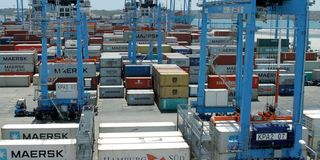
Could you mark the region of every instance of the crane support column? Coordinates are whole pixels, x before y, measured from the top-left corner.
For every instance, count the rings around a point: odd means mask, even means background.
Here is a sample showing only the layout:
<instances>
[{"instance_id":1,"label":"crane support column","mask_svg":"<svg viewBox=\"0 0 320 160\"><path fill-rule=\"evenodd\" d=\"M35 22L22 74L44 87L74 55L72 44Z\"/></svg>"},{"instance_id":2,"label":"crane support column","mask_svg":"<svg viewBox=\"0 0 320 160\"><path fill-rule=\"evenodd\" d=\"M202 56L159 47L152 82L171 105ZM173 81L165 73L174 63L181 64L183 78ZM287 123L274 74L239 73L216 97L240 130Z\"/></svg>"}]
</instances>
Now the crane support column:
<instances>
[{"instance_id":1,"label":"crane support column","mask_svg":"<svg viewBox=\"0 0 320 160\"><path fill-rule=\"evenodd\" d=\"M88 37L87 22L87 18L86 13L83 13L83 35L84 51L84 59L89 59L88 43Z\"/></svg>"},{"instance_id":2,"label":"crane support column","mask_svg":"<svg viewBox=\"0 0 320 160\"><path fill-rule=\"evenodd\" d=\"M202 12L202 29L201 33L200 52L200 58L199 75L198 88L197 107L197 111L200 115L205 113L204 112L202 109L205 105L205 100L204 102L205 96L205 80L206 64L206 60L207 52L206 54L207 36L207 28L208 12L207 8L203 7ZM207 0L203 0L203 4L205 4Z\"/></svg>"},{"instance_id":3,"label":"crane support column","mask_svg":"<svg viewBox=\"0 0 320 160\"><path fill-rule=\"evenodd\" d=\"M82 58L83 60L83 54L81 30L81 21L80 4L80 0L77 0L77 14L76 18L77 30L77 78L78 96L77 100L78 110L80 111L82 106L84 105L84 84L83 67L83 63Z\"/></svg>"},{"instance_id":4,"label":"crane support column","mask_svg":"<svg viewBox=\"0 0 320 160\"><path fill-rule=\"evenodd\" d=\"M247 14L246 35L246 44L244 67L244 72L243 81L246 83L243 83L242 97L244 97L242 101L241 100L240 124L239 145L240 153L236 156L239 156L237 158L242 160L249 159L250 155L249 150L250 124L251 105L252 89L252 78L253 72L254 50L254 43L256 27L256 0L252 0L250 5L251 5L250 13Z\"/></svg>"},{"instance_id":5,"label":"crane support column","mask_svg":"<svg viewBox=\"0 0 320 160\"><path fill-rule=\"evenodd\" d=\"M242 71L243 57L243 21L243 14L238 14L237 21L238 30L237 37L237 56L236 71L237 75L236 76L236 106L239 107L240 107L241 102L242 84L242 77L243 69Z\"/></svg>"},{"instance_id":6,"label":"crane support column","mask_svg":"<svg viewBox=\"0 0 320 160\"><path fill-rule=\"evenodd\" d=\"M41 67L41 76L40 74L41 80L41 100L48 99L48 85L47 87L48 81L48 74L47 57L47 42L46 33L47 27L46 10L47 0L42 0L42 23L41 27L42 31L42 46ZM41 103L40 105L42 105Z\"/></svg>"},{"instance_id":7,"label":"crane support column","mask_svg":"<svg viewBox=\"0 0 320 160\"><path fill-rule=\"evenodd\" d=\"M161 11L161 4L159 3L157 10L158 14L157 12L158 16L158 41L157 39L158 43L157 45L158 59L158 64L162 64L162 22L161 18L162 20Z\"/></svg>"},{"instance_id":8,"label":"crane support column","mask_svg":"<svg viewBox=\"0 0 320 160\"><path fill-rule=\"evenodd\" d=\"M172 1L174 0L170 0L170 6L167 20L167 32L171 32L171 22L172 14L171 16L172 12Z\"/></svg>"},{"instance_id":9,"label":"crane support column","mask_svg":"<svg viewBox=\"0 0 320 160\"><path fill-rule=\"evenodd\" d=\"M61 58L62 55L61 50L62 52L61 48L62 44L61 43L61 20L60 15L57 19L58 26L57 27L57 53L56 51L57 55L56 53L57 58Z\"/></svg>"},{"instance_id":10,"label":"crane support column","mask_svg":"<svg viewBox=\"0 0 320 160\"><path fill-rule=\"evenodd\" d=\"M19 0L16 0L16 10L17 14L16 12L17 16L17 22L20 22L20 17L19 4Z\"/></svg>"},{"instance_id":11,"label":"crane support column","mask_svg":"<svg viewBox=\"0 0 320 160\"><path fill-rule=\"evenodd\" d=\"M24 4L23 0L21 0L21 21L23 25L24 23L24 5L23 2Z\"/></svg>"},{"instance_id":12,"label":"crane support column","mask_svg":"<svg viewBox=\"0 0 320 160\"><path fill-rule=\"evenodd\" d=\"M136 64L136 55L137 39L137 8L136 3L132 3L134 4L133 24L133 40L132 55L132 64Z\"/></svg>"},{"instance_id":13,"label":"crane support column","mask_svg":"<svg viewBox=\"0 0 320 160\"><path fill-rule=\"evenodd\" d=\"M276 17L276 21L275 34L275 39L278 39L278 35L279 23L279 16L277 13Z\"/></svg>"},{"instance_id":14,"label":"crane support column","mask_svg":"<svg viewBox=\"0 0 320 160\"><path fill-rule=\"evenodd\" d=\"M287 19L287 24L286 35L286 39L289 39L290 37L290 17L288 14Z\"/></svg>"}]
</instances>

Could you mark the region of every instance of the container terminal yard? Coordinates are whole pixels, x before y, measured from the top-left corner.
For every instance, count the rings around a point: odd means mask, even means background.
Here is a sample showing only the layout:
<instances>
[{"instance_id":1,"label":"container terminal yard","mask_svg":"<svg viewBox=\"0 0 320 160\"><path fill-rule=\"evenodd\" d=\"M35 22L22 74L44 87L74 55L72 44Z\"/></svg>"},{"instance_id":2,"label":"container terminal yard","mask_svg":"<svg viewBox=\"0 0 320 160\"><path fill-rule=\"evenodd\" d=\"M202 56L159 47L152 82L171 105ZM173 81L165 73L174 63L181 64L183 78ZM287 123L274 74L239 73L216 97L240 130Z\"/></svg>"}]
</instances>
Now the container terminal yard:
<instances>
[{"instance_id":1,"label":"container terminal yard","mask_svg":"<svg viewBox=\"0 0 320 160\"><path fill-rule=\"evenodd\" d=\"M0 15L0 47L0 160L199 160L316 160L320 158L320 46L320 23L312 18L315 11L310 11L318 2L311 0L179 0L122 0L123 7L121 13L108 16L97 16L90 11L96 0L30 0L26 6L24 0L16 0L14 15Z\"/></svg>"}]
</instances>

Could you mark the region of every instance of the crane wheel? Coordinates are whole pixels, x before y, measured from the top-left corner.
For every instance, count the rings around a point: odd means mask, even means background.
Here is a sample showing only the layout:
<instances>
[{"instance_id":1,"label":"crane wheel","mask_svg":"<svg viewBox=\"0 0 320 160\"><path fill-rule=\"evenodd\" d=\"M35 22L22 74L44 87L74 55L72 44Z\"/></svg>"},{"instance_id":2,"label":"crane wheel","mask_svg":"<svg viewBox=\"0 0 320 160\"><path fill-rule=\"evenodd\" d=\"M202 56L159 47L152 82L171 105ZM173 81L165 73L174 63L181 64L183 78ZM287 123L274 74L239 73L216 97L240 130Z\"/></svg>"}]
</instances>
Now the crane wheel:
<instances>
[{"instance_id":1,"label":"crane wheel","mask_svg":"<svg viewBox=\"0 0 320 160\"><path fill-rule=\"evenodd\" d=\"M40 112L36 112L35 115L35 119L38 120L43 120L43 114Z\"/></svg>"}]
</instances>

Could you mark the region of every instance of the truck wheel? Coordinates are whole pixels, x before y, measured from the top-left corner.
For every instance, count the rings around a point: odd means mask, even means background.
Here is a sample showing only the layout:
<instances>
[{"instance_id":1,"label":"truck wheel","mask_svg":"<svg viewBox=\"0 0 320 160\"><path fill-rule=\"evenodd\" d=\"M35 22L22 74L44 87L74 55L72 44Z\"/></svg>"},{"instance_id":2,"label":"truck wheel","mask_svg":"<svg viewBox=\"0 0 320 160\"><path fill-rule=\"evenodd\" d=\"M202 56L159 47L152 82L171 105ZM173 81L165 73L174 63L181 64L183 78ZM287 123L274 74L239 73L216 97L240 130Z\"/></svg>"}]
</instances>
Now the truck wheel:
<instances>
[{"instance_id":1,"label":"truck wheel","mask_svg":"<svg viewBox=\"0 0 320 160\"><path fill-rule=\"evenodd\" d=\"M43 116L41 112L36 112L35 115L35 119L38 120L43 120Z\"/></svg>"}]
</instances>

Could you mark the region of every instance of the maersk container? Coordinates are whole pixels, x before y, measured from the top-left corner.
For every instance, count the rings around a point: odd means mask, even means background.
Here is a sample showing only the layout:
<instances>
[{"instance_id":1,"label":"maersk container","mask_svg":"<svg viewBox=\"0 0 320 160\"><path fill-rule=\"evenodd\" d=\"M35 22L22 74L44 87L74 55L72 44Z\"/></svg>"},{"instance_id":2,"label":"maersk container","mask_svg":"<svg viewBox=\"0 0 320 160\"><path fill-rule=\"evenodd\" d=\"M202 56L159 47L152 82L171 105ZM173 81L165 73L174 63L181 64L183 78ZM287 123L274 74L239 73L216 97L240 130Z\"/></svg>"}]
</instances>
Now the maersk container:
<instances>
[{"instance_id":1,"label":"maersk container","mask_svg":"<svg viewBox=\"0 0 320 160\"><path fill-rule=\"evenodd\" d=\"M106 52L127 52L128 50L128 44L126 43L104 43L103 46L103 51Z\"/></svg>"},{"instance_id":2,"label":"maersk container","mask_svg":"<svg viewBox=\"0 0 320 160\"><path fill-rule=\"evenodd\" d=\"M256 57L255 62L256 65L261 64L276 64L277 62L277 60L276 59L266 58L257 58Z\"/></svg>"},{"instance_id":3,"label":"maersk container","mask_svg":"<svg viewBox=\"0 0 320 160\"><path fill-rule=\"evenodd\" d=\"M184 142L178 142L176 143L155 143L133 144L110 144L98 145L98 160L115 159L163 159L186 160L190 160L190 150L188 144Z\"/></svg>"},{"instance_id":4,"label":"maersk container","mask_svg":"<svg viewBox=\"0 0 320 160\"><path fill-rule=\"evenodd\" d=\"M279 95L282 96L293 96L294 94L294 85L279 85Z\"/></svg>"},{"instance_id":5,"label":"maersk container","mask_svg":"<svg viewBox=\"0 0 320 160\"><path fill-rule=\"evenodd\" d=\"M295 65L293 64L280 64L280 70L285 70L287 74L288 73L294 73L295 71ZM276 70L277 68L277 64L258 64L257 66L256 64L256 69L263 69L272 70Z\"/></svg>"},{"instance_id":6,"label":"maersk container","mask_svg":"<svg viewBox=\"0 0 320 160\"><path fill-rule=\"evenodd\" d=\"M259 84L258 92L258 96L274 96L276 93L276 85L274 84Z\"/></svg>"},{"instance_id":7,"label":"maersk container","mask_svg":"<svg viewBox=\"0 0 320 160\"><path fill-rule=\"evenodd\" d=\"M312 81L316 82L320 82L320 69L314 69L312 72Z\"/></svg>"},{"instance_id":8,"label":"maersk container","mask_svg":"<svg viewBox=\"0 0 320 160\"><path fill-rule=\"evenodd\" d=\"M279 85L294 85L295 75L296 74L279 74Z\"/></svg>"},{"instance_id":9,"label":"maersk container","mask_svg":"<svg viewBox=\"0 0 320 160\"><path fill-rule=\"evenodd\" d=\"M120 77L100 77L100 85L122 85L122 78Z\"/></svg>"},{"instance_id":10,"label":"maersk container","mask_svg":"<svg viewBox=\"0 0 320 160\"><path fill-rule=\"evenodd\" d=\"M5 160L42 160L46 159L63 160L76 160L77 148L76 140L74 139L67 139L69 140L63 139L65 140L0 140L0 159Z\"/></svg>"},{"instance_id":11,"label":"maersk container","mask_svg":"<svg viewBox=\"0 0 320 160\"><path fill-rule=\"evenodd\" d=\"M34 72L34 64L30 64L30 63L28 64L0 64L0 73L13 73L17 72L32 73Z\"/></svg>"},{"instance_id":12,"label":"maersk container","mask_svg":"<svg viewBox=\"0 0 320 160\"><path fill-rule=\"evenodd\" d=\"M231 44L235 44L234 40L230 37L221 37L211 36L207 36L207 44L210 45L220 45Z\"/></svg>"},{"instance_id":13,"label":"maersk container","mask_svg":"<svg viewBox=\"0 0 320 160\"><path fill-rule=\"evenodd\" d=\"M74 123L70 123L68 124L8 124L4 125L1 129L1 133L2 139L75 139L77 136L79 125L79 124Z\"/></svg>"},{"instance_id":14,"label":"maersk container","mask_svg":"<svg viewBox=\"0 0 320 160\"><path fill-rule=\"evenodd\" d=\"M142 137L138 138L114 138L102 139L98 139L98 143L99 145L110 144L135 144L152 143L176 143L185 142L185 140L181 137L151 137L143 138L145 137Z\"/></svg>"},{"instance_id":15,"label":"maersk container","mask_svg":"<svg viewBox=\"0 0 320 160\"><path fill-rule=\"evenodd\" d=\"M99 133L99 139L114 138L133 138L146 137L144 138L151 137L182 137L182 133L179 131L149 131L147 132L122 132L104 133Z\"/></svg>"},{"instance_id":16,"label":"maersk container","mask_svg":"<svg viewBox=\"0 0 320 160\"><path fill-rule=\"evenodd\" d=\"M253 73L259 76L259 82L262 83L275 83L276 77L276 72L278 71L274 70L271 70L259 69L255 69L254 68ZM280 70L280 74L285 73L285 70Z\"/></svg>"},{"instance_id":17,"label":"maersk container","mask_svg":"<svg viewBox=\"0 0 320 160\"><path fill-rule=\"evenodd\" d=\"M124 86L122 85L110 85L106 86L99 86L99 97L102 98L123 98L124 96Z\"/></svg>"},{"instance_id":18,"label":"maersk container","mask_svg":"<svg viewBox=\"0 0 320 160\"><path fill-rule=\"evenodd\" d=\"M149 65L125 65L125 77L150 77L151 75L151 66Z\"/></svg>"},{"instance_id":19,"label":"maersk container","mask_svg":"<svg viewBox=\"0 0 320 160\"><path fill-rule=\"evenodd\" d=\"M107 133L134 132L165 132L170 131L172 132L177 130L176 127L176 125L172 122L129 122L127 123L100 123L99 128L99 133ZM174 133L180 137L179 134ZM141 135L144 135L144 133L141 133ZM153 134L158 134L156 133L150 133ZM136 134L140 134L138 133L133 133ZM158 137L162 137L164 136L160 136ZM139 136L135 137L138 138L138 137Z\"/></svg>"},{"instance_id":20,"label":"maersk container","mask_svg":"<svg viewBox=\"0 0 320 160\"><path fill-rule=\"evenodd\" d=\"M161 111L168 111L177 110L178 105L184 105L188 104L188 98L157 98L156 101L157 101L157 105Z\"/></svg>"},{"instance_id":21,"label":"maersk container","mask_svg":"<svg viewBox=\"0 0 320 160\"><path fill-rule=\"evenodd\" d=\"M180 67L189 67L190 63L189 65L189 58L185 56L172 56L168 55L167 58L167 63L170 64L175 64L179 66Z\"/></svg>"},{"instance_id":22,"label":"maersk container","mask_svg":"<svg viewBox=\"0 0 320 160\"><path fill-rule=\"evenodd\" d=\"M315 69L319 69L320 67L320 61L307 61L303 62L305 63L305 71L313 71ZM295 64L295 61L285 61L282 63L286 63Z\"/></svg>"},{"instance_id":23,"label":"maersk container","mask_svg":"<svg viewBox=\"0 0 320 160\"><path fill-rule=\"evenodd\" d=\"M103 67L121 67L122 65L122 59L121 55L112 54L105 52L103 53L101 53L101 59L100 66Z\"/></svg>"},{"instance_id":24,"label":"maersk container","mask_svg":"<svg viewBox=\"0 0 320 160\"><path fill-rule=\"evenodd\" d=\"M222 75L228 75L232 74L232 75L236 73L236 65L215 65L211 67L211 71L215 74Z\"/></svg>"},{"instance_id":25,"label":"maersk container","mask_svg":"<svg viewBox=\"0 0 320 160\"><path fill-rule=\"evenodd\" d=\"M30 75L0 75L0 87L28 87L30 86L30 82L31 80Z\"/></svg>"},{"instance_id":26,"label":"maersk container","mask_svg":"<svg viewBox=\"0 0 320 160\"><path fill-rule=\"evenodd\" d=\"M100 68L100 76L103 77L121 77L121 68Z\"/></svg>"},{"instance_id":27,"label":"maersk container","mask_svg":"<svg viewBox=\"0 0 320 160\"><path fill-rule=\"evenodd\" d=\"M171 49L172 47L172 52L175 53L187 54L191 54L191 49L183 46L172 46Z\"/></svg>"},{"instance_id":28,"label":"maersk container","mask_svg":"<svg viewBox=\"0 0 320 160\"><path fill-rule=\"evenodd\" d=\"M31 51L30 52L24 51L26 52L20 51L22 52L12 51L1 51L0 54L0 64L34 64L36 59L36 53Z\"/></svg>"},{"instance_id":29,"label":"maersk container","mask_svg":"<svg viewBox=\"0 0 320 160\"><path fill-rule=\"evenodd\" d=\"M154 103L154 94L153 90L127 90L126 98L128 105L153 105Z\"/></svg>"},{"instance_id":30,"label":"maersk container","mask_svg":"<svg viewBox=\"0 0 320 160\"><path fill-rule=\"evenodd\" d=\"M48 63L48 78L68 78L77 77L77 63L50 63L52 62ZM96 77L96 67L95 63L91 62L84 62L83 65L83 69L84 77ZM40 70L42 64L40 64Z\"/></svg>"}]
</instances>

